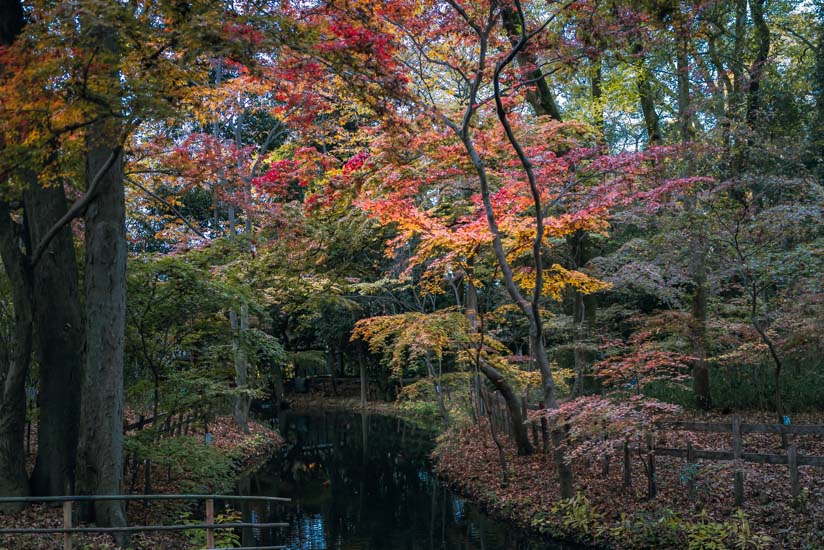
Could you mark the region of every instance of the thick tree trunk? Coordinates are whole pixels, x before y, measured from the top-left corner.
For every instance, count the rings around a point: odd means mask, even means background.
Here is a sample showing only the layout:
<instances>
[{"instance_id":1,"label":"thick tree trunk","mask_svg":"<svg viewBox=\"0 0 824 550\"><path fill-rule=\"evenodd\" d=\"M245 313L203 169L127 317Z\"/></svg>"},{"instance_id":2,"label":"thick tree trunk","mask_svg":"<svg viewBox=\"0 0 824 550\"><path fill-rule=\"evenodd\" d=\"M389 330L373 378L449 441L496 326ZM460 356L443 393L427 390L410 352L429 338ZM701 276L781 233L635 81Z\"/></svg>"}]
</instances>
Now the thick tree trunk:
<instances>
[{"instance_id":1,"label":"thick tree trunk","mask_svg":"<svg viewBox=\"0 0 824 550\"><path fill-rule=\"evenodd\" d=\"M573 355L575 374L575 378L571 394L573 398L582 396L584 392L584 378L586 374L587 363L584 348L583 350L584 338L584 320L585 310L584 295L575 290L573 300Z\"/></svg>"},{"instance_id":2,"label":"thick tree trunk","mask_svg":"<svg viewBox=\"0 0 824 550\"><path fill-rule=\"evenodd\" d=\"M85 239L86 249L85 272L85 348L81 395L81 419L77 466L77 492L81 494L119 494L122 489L123 459L123 369L125 324L126 262L125 207L122 161L119 156L103 177L98 194L86 212ZM111 135L100 124L91 131L86 167L87 181L94 177L112 154L112 149L101 144ZM122 502L99 501L85 511L87 518L102 526L126 526L125 510ZM126 537L115 537L121 545L126 542Z\"/></svg>"},{"instance_id":3,"label":"thick tree trunk","mask_svg":"<svg viewBox=\"0 0 824 550\"><path fill-rule=\"evenodd\" d=\"M68 224L58 232L33 270L35 347L40 372L38 450L35 466L31 480L33 492L38 495L54 495L71 494L73 490L79 423L80 399L79 401L83 338L77 266L71 228ZM48 231L66 212L66 198L62 186L44 188L34 182L25 197L32 243L38 243Z\"/></svg>"},{"instance_id":4,"label":"thick tree trunk","mask_svg":"<svg viewBox=\"0 0 824 550\"><path fill-rule=\"evenodd\" d=\"M513 432L513 437L519 455L527 455L533 453L533 448L529 440L528 434L522 412L521 402L517 395L510 385L499 371L489 364L482 360L480 363L479 368L501 394L505 401L512 422Z\"/></svg>"},{"instance_id":5,"label":"thick tree trunk","mask_svg":"<svg viewBox=\"0 0 824 550\"><path fill-rule=\"evenodd\" d=\"M640 44L634 44L633 49L634 53L639 56L638 61L638 73L636 79L636 84L639 95L639 99L646 129L648 146L656 146L661 144L662 140L660 122L660 118L655 108L655 98L652 86L652 78L643 55L643 46Z\"/></svg>"},{"instance_id":6,"label":"thick tree trunk","mask_svg":"<svg viewBox=\"0 0 824 550\"><path fill-rule=\"evenodd\" d=\"M0 0L0 45L6 46L11 44L22 29L24 24L22 4L19 0Z\"/></svg>"},{"instance_id":7,"label":"thick tree trunk","mask_svg":"<svg viewBox=\"0 0 824 550\"><path fill-rule=\"evenodd\" d=\"M591 323L595 321L596 300L594 295L585 295L573 288L573 306L572 310L573 332L573 357L575 373L575 379L572 390L572 398L582 396L584 391L584 381L588 365L587 353L584 346L588 338L588 329ZM572 261L572 268L581 269L590 259L591 248L585 231L577 231L566 239Z\"/></svg>"},{"instance_id":8,"label":"thick tree trunk","mask_svg":"<svg viewBox=\"0 0 824 550\"><path fill-rule=\"evenodd\" d=\"M687 38L681 37L677 39L676 50L677 90L677 100L681 138L682 142L691 142L694 138L694 131L691 108L689 71L690 71L688 56Z\"/></svg>"},{"instance_id":9,"label":"thick tree trunk","mask_svg":"<svg viewBox=\"0 0 824 550\"><path fill-rule=\"evenodd\" d=\"M30 363L32 348L32 310L31 279L28 261L19 248L21 234L25 234L25 227L21 231L11 219L9 206L4 202L0 202L0 251L6 273L11 283L15 326L13 338L8 347L0 350L2 361L0 365L0 429L0 494L4 496L26 496L30 492L25 467L24 435L26 408L25 383ZM22 504L0 505L0 511L18 510Z\"/></svg>"},{"instance_id":10,"label":"thick tree trunk","mask_svg":"<svg viewBox=\"0 0 824 550\"><path fill-rule=\"evenodd\" d=\"M592 106L592 115L595 126L598 131L598 137L599 143L606 145L606 139L605 132L606 128L604 112L603 93L603 77L602 58L600 55L595 57L591 60L592 66L591 86Z\"/></svg>"},{"instance_id":11,"label":"thick tree trunk","mask_svg":"<svg viewBox=\"0 0 824 550\"><path fill-rule=\"evenodd\" d=\"M270 368L272 368L274 388L274 398L277 409L281 409L285 408L285 394L282 365L275 364Z\"/></svg>"},{"instance_id":12,"label":"thick tree trunk","mask_svg":"<svg viewBox=\"0 0 824 550\"><path fill-rule=\"evenodd\" d=\"M539 61L534 53L522 50L517 56L516 61L521 68L532 67L527 74L528 78L535 86L527 91L526 98L537 116L548 116L558 121L562 119L560 111L549 84L540 67ZM517 43L520 33L520 22L517 12L505 4L502 10L502 23L513 44Z\"/></svg>"},{"instance_id":13,"label":"thick tree trunk","mask_svg":"<svg viewBox=\"0 0 824 550\"><path fill-rule=\"evenodd\" d=\"M816 152L824 151L824 3L819 3L817 9L818 29L816 47L817 61L816 61L814 94L816 98L816 115L813 124L811 134L811 149L814 165L820 181L824 180L824 158Z\"/></svg>"},{"instance_id":14,"label":"thick tree trunk","mask_svg":"<svg viewBox=\"0 0 824 550\"><path fill-rule=\"evenodd\" d=\"M771 43L770 30L765 18L764 9L765 0L749 0L750 11L755 28L756 50L754 59L749 69L749 81L747 101L747 121L750 126L754 125L759 116L761 108L761 86L769 55Z\"/></svg>"},{"instance_id":15,"label":"thick tree trunk","mask_svg":"<svg viewBox=\"0 0 824 550\"><path fill-rule=\"evenodd\" d=\"M30 363L32 344L31 279L27 259L20 249L21 236L25 241L28 229L18 227L12 219L9 204L0 201L0 253L6 274L11 281L15 327L13 339L8 348L0 348L0 439L0 494L7 496L26 496L29 490L25 467L24 431L26 408L25 383ZM22 6L19 0L0 0L0 46L9 46L22 29L24 23ZM0 505L0 511L10 511L22 507L16 505Z\"/></svg>"},{"instance_id":16,"label":"thick tree trunk","mask_svg":"<svg viewBox=\"0 0 824 550\"><path fill-rule=\"evenodd\" d=\"M248 329L248 309L246 305L241 306L239 320L237 315L234 311L230 312L230 316L232 324L232 328L235 333L235 362L234 360L236 383L236 388L241 392L235 397L233 407L233 417L234 421L241 429L245 433L249 433L248 420L249 412L251 404L251 399L247 393L249 388L248 379L248 373L249 367L247 353L243 346L239 344L240 335Z\"/></svg>"},{"instance_id":17,"label":"thick tree trunk","mask_svg":"<svg viewBox=\"0 0 824 550\"><path fill-rule=\"evenodd\" d=\"M707 363L706 336L707 295L706 269L705 264L706 252L703 246L693 245L691 264L692 277L695 287L692 298L691 311L690 336L693 358L693 388L697 406L702 409L709 409L711 405L709 370ZM692 239L696 239L699 235L694 235Z\"/></svg>"},{"instance_id":18,"label":"thick tree trunk","mask_svg":"<svg viewBox=\"0 0 824 550\"><path fill-rule=\"evenodd\" d=\"M706 262L707 248L704 234L705 228L701 220L697 218L696 197L691 195L685 204L690 223L689 238L689 273L694 286L690 314L689 335L692 353L695 358L692 371L693 381L693 388L697 406L704 409L711 407L709 375L707 361L706 336L707 299ZM683 143L690 142L695 136L692 120L688 58L687 38L681 38L677 44L676 61L678 72L678 102L680 138Z\"/></svg>"}]
</instances>

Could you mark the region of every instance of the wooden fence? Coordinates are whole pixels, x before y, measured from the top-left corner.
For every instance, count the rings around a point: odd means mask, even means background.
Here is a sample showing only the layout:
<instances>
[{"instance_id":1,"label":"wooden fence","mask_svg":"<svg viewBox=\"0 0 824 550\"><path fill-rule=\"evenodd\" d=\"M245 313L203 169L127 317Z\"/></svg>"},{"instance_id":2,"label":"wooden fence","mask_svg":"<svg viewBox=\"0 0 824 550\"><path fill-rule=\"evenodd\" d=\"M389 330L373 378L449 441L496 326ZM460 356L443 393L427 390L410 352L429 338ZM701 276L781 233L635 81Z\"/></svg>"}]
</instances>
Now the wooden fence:
<instances>
[{"instance_id":1,"label":"wooden fence","mask_svg":"<svg viewBox=\"0 0 824 550\"><path fill-rule=\"evenodd\" d=\"M289 523L251 523L247 522L215 523L214 500L229 501L251 500L286 503L292 501L288 498L263 496L228 495L173 494L158 494L154 495L79 495L48 497L0 497L0 503L30 503L35 502L50 503L61 502L63 507L63 527L45 528L0 528L0 535L23 534L39 535L52 534L63 534L63 550L73 550L73 533L124 533L154 531L177 531L197 529L206 529L206 548L215 549L215 531L219 529L250 528L279 528L288 527ZM72 503L77 502L92 502L101 500L114 501L145 500L184 500L205 501L205 522L186 524L109 527L79 527L73 525L73 512ZM284 546L239 547L234 550L272 549L287 548Z\"/></svg>"},{"instance_id":2,"label":"wooden fence","mask_svg":"<svg viewBox=\"0 0 824 550\"><path fill-rule=\"evenodd\" d=\"M631 451L646 453L647 464L645 468L648 480L648 497L655 498L657 491L657 482L655 472L656 456L667 456L687 459L688 466L696 464L698 460L747 462L762 464L788 465L788 480L792 496L798 497L801 490L799 480L799 466L824 467L824 456L799 455L797 445L789 444L784 453L760 453L744 451L743 435L750 433L763 433L780 435L784 439L793 435L815 435L824 436L824 425L795 425L744 423L740 416L734 416L728 423L712 422L672 421L655 423L658 430L709 433L730 433L730 450L712 450L696 449L689 441L685 448L676 448L655 446L653 433L648 434L645 447L632 448L625 441L623 454L624 486L631 484ZM734 471L734 498L737 506L742 505L744 500L744 471L738 466ZM687 482L689 492L693 494L695 480L690 475Z\"/></svg>"},{"instance_id":3,"label":"wooden fence","mask_svg":"<svg viewBox=\"0 0 824 550\"><path fill-rule=\"evenodd\" d=\"M644 457L648 497L653 499L657 493L656 456L666 456L686 459L688 466L697 465L697 460L746 462L761 464L784 465L788 466L788 481L793 498L800 496L799 466L824 467L824 456L800 455L796 444L787 443L783 453L765 453L749 452L744 449L743 435L753 433L774 434L780 436L783 444L792 436L824 436L824 425L794 425L751 423L744 423L741 417L736 415L726 422L669 421L656 423L655 428L660 431L682 431L702 433L730 433L730 450L716 450L696 449L690 441L683 448L656 446L654 433L648 433L644 446L630 446L629 442L623 442L623 486L630 486L632 481L631 463L633 451ZM491 392L481 385L482 403L489 408L489 414L493 427L499 432L512 436L510 416L502 396L497 392ZM737 466L734 471L734 498L736 506L741 506L744 501L745 472ZM689 493L693 496L695 489L695 479L691 474L686 481ZM539 449L537 425L532 422L532 433L535 447ZM602 466L602 474L607 476L609 468L609 457L605 457Z\"/></svg>"}]
</instances>

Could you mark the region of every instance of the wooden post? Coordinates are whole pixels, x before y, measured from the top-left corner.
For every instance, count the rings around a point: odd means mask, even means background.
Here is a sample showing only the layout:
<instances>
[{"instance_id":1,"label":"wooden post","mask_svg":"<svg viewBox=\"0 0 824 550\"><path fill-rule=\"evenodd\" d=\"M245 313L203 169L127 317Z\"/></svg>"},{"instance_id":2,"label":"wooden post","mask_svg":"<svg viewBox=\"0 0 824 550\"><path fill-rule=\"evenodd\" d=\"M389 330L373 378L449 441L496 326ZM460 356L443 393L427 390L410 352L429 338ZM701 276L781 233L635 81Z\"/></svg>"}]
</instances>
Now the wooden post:
<instances>
[{"instance_id":1,"label":"wooden post","mask_svg":"<svg viewBox=\"0 0 824 550\"><path fill-rule=\"evenodd\" d=\"M655 498L657 491L655 469L655 464L654 441L652 433L647 433L648 464L647 475L648 473L648 498L651 499Z\"/></svg>"},{"instance_id":2,"label":"wooden post","mask_svg":"<svg viewBox=\"0 0 824 550\"><path fill-rule=\"evenodd\" d=\"M693 446L691 441L688 441L687 446L687 455L688 477L687 481L688 495L690 499L695 499L695 472L692 466L696 464L695 459Z\"/></svg>"},{"instance_id":3,"label":"wooden post","mask_svg":"<svg viewBox=\"0 0 824 550\"><path fill-rule=\"evenodd\" d=\"M608 477L609 473L610 463L610 457L609 453L605 453L602 459L602 464L601 473L602 477ZM603 437L604 442L606 442L608 438L605 433Z\"/></svg>"},{"instance_id":4,"label":"wooden post","mask_svg":"<svg viewBox=\"0 0 824 550\"><path fill-rule=\"evenodd\" d=\"M63 502L63 528L72 528L72 501L68 500ZM63 538L63 550L72 550L73 543L72 538L72 533L64 533Z\"/></svg>"},{"instance_id":5,"label":"wooden post","mask_svg":"<svg viewBox=\"0 0 824 550\"><path fill-rule=\"evenodd\" d=\"M206 524L211 526L214 522L215 517L214 514L214 500L210 498L206 500ZM206 545L207 549L215 549L215 538L213 529L211 527L207 527L206 532Z\"/></svg>"},{"instance_id":6,"label":"wooden post","mask_svg":"<svg viewBox=\"0 0 824 550\"><path fill-rule=\"evenodd\" d=\"M631 458L629 445L626 439L623 446L623 487L631 487Z\"/></svg>"},{"instance_id":7,"label":"wooden post","mask_svg":"<svg viewBox=\"0 0 824 550\"><path fill-rule=\"evenodd\" d=\"M739 415L735 415L732 420L733 453L734 460L741 460L742 448L741 425L742 420Z\"/></svg>"},{"instance_id":8,"label":"wooden post","mask_svg":"<svg viewBox=\"0 0 824 550\"><path fill-rule=\"evenodd\" d=\"M794 498L798 497L800 493L799 476L797 460L797 448L795 444L793 444L788 447L788 462L790 474L791 489L791 493Z\"/></svg>"},{"instance_id":9,"label":"wooden post","mask_svg":"<svg viewBox=\"0 0 824 550\"><path fill-rule=\"evenodd\" d=\"M732 417L733 459L740 462L742 454L743 446L741 431L741 425L742 421L741 416L737 415ZM736 465L736 469L734 473L734 496L735 506L739 507L743 505L744 495L744 472Z\"/></svg>"},{"instance_id":10,"label":"wooden post","mask_svg":"<svg viewBox=\"0 0 824 550\"><path fill-rule=\"evenodd\" d=\"M744 472L740 469L735 470L734 487L734 492L735 506L739 507L743 506L744 498Z\"/></svg>"}]
</instances>

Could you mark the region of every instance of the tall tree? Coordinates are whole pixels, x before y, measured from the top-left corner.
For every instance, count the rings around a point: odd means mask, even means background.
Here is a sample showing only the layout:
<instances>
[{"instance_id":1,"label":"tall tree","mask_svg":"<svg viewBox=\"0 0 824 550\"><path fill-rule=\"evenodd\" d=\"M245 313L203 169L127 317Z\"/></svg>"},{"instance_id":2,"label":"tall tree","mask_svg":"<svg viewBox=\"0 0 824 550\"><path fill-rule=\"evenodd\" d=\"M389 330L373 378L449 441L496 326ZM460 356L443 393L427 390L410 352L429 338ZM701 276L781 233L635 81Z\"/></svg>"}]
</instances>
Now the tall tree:
<instances>
[{"instance_id":1,"label":"tall tree","mask_svg":"<svg viewBox=\"0 0 824 550\"><path fill-rule=\"evenodd\" d=\"M25 467L24 432L26 408L25 383L29 368L32 348L31 273L27 256L21 248L28 242L25 215L20 225L12 218L13 206L4 195L0 200L0 254L6 274L11 283L15 325L13 339L0 352L0 447L0 492L6 496L28 495L29 489ZM18 0L1 0L0 5L0 48L9 46L21 31L24 25L22 6ZM9 174L3 174L1 182L6 188L10 185ZM2 508L15 508L19 506L5 506Z\"/></svg>"},{"instance_id":2,"label":"tall tree","mask_svg":"<svg viewBox=\"0 0 824 550\"><path fill-rule=\"evenodd\" d=\"M71 227L67 224L62 226L33 267L33 300L34 342L39 371L40 386L38 396L39 417L37 457L32 475L32 491L39 495L71 494L74 483L74 472L79 428L80 390L83 344L83 331L78 269ZM30 228L30 243L40 243L47 233L67 212L65 191L62 184L45 187L34 180L25 194L25 205Z\"/></svg>"},{"instance_id":3,"label":"tall tree","mask_svg":"<svg viewBox=\"0 0 824 550\"><path fill-rule=\"evenodd\" d=\"M123 460L123 377L126 283L126 260L125 201L122 158L123 128L119 116L120 83L117 70L119 54L117 29L100 21L86 20L89 40L100 45L101 55L100 93L108 99L113 116L105 117L93 124L87 136L86 177L87 185L86 194L93 197L85 214L85 340L83 374L81 384L81 409L77 467L77 492L81 494L119 494L122 490ZM98 501L86 510L86 515L100 526L125 526L126 522L124 502ZM122 544L126 543L127 537L122 533L115 538Z\"/></svg>"}]
</instances>

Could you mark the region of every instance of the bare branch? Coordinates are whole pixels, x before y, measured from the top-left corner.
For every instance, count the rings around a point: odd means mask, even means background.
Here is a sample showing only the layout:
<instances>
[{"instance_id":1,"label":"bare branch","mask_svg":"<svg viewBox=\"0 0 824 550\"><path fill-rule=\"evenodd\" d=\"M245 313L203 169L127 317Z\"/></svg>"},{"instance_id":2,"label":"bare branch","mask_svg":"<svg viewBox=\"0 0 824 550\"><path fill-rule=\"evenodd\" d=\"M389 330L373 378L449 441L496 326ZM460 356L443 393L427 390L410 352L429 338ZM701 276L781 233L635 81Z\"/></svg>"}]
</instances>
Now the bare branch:
<instances>
[{"instance_id":1,"label":"bare branch","mask_svg":"<svg viewBox=\"0 0 824 550\"><path fill-rule=\"evenodd\" d=\"M193 225L188 220L176 207L161 197L131 178L126 177L124 180L133 185L150 197L170 209L175 215L179 219L188 227L199 236L205 240L209 240L209 238Z\"/></svg>"}]
</instances>

